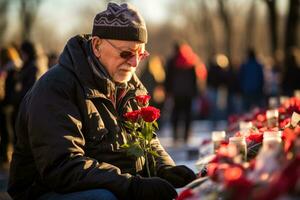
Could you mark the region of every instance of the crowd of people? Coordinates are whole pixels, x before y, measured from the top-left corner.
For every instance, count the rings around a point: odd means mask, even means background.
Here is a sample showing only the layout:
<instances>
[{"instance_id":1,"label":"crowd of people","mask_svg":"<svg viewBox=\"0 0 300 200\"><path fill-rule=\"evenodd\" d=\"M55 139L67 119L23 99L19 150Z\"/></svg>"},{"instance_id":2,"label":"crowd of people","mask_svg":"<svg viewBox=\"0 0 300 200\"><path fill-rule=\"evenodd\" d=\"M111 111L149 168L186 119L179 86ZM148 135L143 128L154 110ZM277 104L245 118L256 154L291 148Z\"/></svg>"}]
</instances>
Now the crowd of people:
<instances>
[{"instance_id":1,"label":"crowd of people","mask_svg":"<svg viewBox=\"0 0 300 200\"><path fill-rule=\"evenodd\" d=\"M291 51L287 64L289 66L285 72L283 67L279 67L279 62L275 62L275 59L258 57L254 49L249 49L246 53L244 60L238 63L233 63L225 54L220 54L213 56L205 65L203 60L194 52L190 45L185 42L178 42L174 42L173 53L167 58L165 62L160 62L159 66L164 65L163 69L164 81L155 81L155 77L160 77L162 73L152 73L148 70L149 66L143 70L141 81L148 87L154 88L159 85L161 95L159 99L159 106L163 112L163 116L162 124L167 121L171 121L174 144L181 140L187 144L190 137L191 127L191 121L199 119L209 120L213 122L217 122L221 120L226 120L230 115L246 113L256 107L268 107L270 97L289 96L294 96L293 92L300 88L297 78L300 74L299 62L297 62L297 51ZM158 101L154 98L151 103L158 103ZM151 89L151 94L155 96L155 94ZM149 61L153 58L150 56Z\"/></svg>"}]
</instances>

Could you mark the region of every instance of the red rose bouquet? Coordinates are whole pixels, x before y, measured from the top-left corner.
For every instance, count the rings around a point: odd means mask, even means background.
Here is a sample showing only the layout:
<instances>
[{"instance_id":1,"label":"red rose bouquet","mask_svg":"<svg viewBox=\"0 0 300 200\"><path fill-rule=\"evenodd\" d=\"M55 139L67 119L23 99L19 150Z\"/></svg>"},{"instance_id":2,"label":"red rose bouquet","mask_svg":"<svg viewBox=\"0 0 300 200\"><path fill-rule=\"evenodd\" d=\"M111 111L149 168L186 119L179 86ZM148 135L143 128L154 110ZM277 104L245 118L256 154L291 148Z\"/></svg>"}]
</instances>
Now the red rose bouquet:
<instances>
[{"instance_id":1,"label":"red rose bouquet","mask_svg":"<svg viewBox=\"0 0 300 200\"><path fill-rule=\"evenodd\" d=\"M158 125L156 121L160 116L160 110L154 107L148 105L150 97L149 95L140 95L135 98L137 102L141 109L128 112L124 114L125 122L124 120L124 125L132 137L133 139L121 146L128 150L128 154L138 157L144 157L147 171L149 177L151 176L149 162L150 158L154 166L152 167L155 169L155 160L154 157L159 155L154 151L153 152L151 145L151 141L155 135L155 131L158 130ZM154 171L155 176L155 170Z\"/></svg>"}]
</instances>

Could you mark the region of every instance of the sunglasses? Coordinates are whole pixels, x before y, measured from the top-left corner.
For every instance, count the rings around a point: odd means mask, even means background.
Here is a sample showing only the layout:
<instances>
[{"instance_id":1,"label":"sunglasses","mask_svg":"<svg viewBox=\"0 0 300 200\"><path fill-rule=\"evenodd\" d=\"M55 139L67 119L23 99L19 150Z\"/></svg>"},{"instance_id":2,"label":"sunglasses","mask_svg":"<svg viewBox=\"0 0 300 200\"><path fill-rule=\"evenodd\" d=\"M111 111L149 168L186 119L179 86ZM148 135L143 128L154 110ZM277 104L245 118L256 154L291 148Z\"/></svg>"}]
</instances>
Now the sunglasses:
<instances>
[{"instance_id":1,"label":"sunglasses","mask_svg":"<svg viewBox=\"0 0 300 200\"><path fill-rule=\"evenodd\" d=\"M124 59L127 60L128 60L133 57L137 55L137 56L140 61L144 59L150 55L146 50L142 53L140 52L136 53L138 50L136 52L123 50L116 46L111 42L108 40L104 40L106 41L115 49L119 51L120 52L119 56Z\"/></svg>"}]
</instances>

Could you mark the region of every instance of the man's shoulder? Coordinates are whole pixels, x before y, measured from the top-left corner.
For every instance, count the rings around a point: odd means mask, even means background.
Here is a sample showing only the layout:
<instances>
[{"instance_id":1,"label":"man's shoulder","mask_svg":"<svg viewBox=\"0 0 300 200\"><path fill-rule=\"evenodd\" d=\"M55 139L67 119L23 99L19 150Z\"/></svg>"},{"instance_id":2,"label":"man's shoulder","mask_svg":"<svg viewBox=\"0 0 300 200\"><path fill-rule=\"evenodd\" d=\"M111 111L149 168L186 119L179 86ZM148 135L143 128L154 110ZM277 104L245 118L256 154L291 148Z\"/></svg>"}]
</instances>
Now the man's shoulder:
<instances>
[{"instance_id":1,"label":"man's shoulder","mask_svg":"<svg viewBox=\"0 0 300 200\"><path fill-rule=\"evenodd\" d=\"M42 76L40 78L36 83L34 88L38 89L50 89L54 87L59 88L61 88L60 87L65 89L68 88L73 87L75 82L76 82L76 78L75 75L70 72L66 69L60 65L59 64L54 66L50 69Z\"/></svg>"},{"instance_id":2,"label":"man's shoulder","mask_svg":"<svg viewBox=\"0 0 300 200\"><path fill-rule=\"evenodd\" d=\"M47 71L41 78L41 80L45 79L45 81L52 81L65 82L69 82L75 79L75 75L70 71L67 69L63 67L59 64L57 64Z\"/></svg>"}]
</instances>

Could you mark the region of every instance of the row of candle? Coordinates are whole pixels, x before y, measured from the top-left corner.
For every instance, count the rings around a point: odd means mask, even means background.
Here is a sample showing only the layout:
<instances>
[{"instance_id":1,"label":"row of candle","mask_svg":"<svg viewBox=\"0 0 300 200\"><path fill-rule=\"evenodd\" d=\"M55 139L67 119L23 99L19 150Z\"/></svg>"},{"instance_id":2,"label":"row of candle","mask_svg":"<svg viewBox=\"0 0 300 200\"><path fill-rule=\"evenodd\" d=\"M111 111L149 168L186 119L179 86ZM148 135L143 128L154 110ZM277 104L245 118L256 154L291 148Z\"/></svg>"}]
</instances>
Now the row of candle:
<instances>
[{"instance_id":1,"label":"row of candle","mask_svg":"<svg viewBox=\"0 0 300 200\"><path fill-rule=\"evenodd\" d=\"M280 131L265 131L263 134L263 148L267 148L269 149L276 148L281 142L282 132ZM242 158L242 160L246 161L247 159L247 144L245 135L240 135L242 136L237 136L229 137L229 146L235 146L238 155L239 154ZM224 131L213 131L212 134L213 148L215 153L217 152L223 142L226 141L226 132Z\"/></svg>"}]
</instances>

